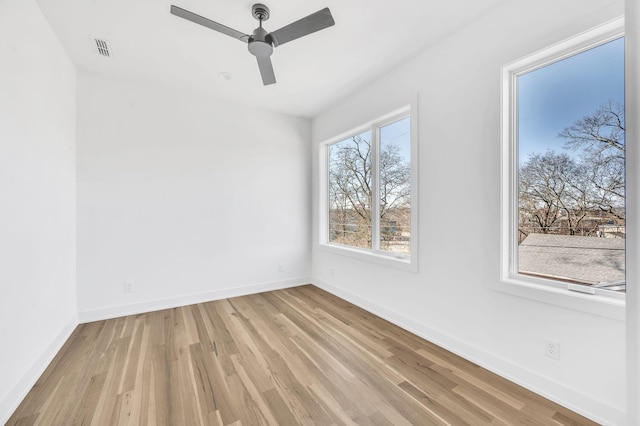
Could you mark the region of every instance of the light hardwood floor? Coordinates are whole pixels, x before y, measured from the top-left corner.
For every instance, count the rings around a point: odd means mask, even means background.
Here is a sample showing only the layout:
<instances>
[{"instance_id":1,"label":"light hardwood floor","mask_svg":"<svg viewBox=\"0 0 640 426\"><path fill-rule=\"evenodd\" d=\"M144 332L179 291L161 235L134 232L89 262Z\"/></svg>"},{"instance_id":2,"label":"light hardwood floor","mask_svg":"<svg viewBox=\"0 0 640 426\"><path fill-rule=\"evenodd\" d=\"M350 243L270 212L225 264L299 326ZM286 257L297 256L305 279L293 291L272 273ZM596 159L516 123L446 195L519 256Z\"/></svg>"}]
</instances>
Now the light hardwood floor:
<instances>
[{"instance_id":1,"label":"light hardwood floor","mask_svg":"<svg viewBox=\"0 0 640 426\"><path fill-rule=\"evenodd\" d=\"M70 338L9 421L8 425L261 425L332 424L385 425L480 425L484 424L585 425L594 423L445 350L311 285L235 298L79 325Z\"/></svg>"}]
</instances>

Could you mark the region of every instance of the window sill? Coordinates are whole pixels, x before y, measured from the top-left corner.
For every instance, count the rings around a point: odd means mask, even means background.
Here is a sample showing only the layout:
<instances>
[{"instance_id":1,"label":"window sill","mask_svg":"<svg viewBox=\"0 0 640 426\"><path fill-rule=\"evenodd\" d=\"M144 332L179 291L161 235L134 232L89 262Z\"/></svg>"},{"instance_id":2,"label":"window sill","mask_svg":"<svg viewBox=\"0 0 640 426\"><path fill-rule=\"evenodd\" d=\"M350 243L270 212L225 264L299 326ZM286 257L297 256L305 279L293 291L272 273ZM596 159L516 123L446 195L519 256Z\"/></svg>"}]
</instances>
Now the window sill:
<instances>
[{"instance_id":1,"label":"window sill","mask_svg":"<svg viewBox=\"0 0 640 426\"><path fill-rule=\"evenodd\" d=\"M414 256L394 257L394 255L380 252L375 252L371 250L354 248L342 245L330 243L319 243L319 249L323 251L350 257L356 259L411 272L417 272L417 262L414 258Z\"/></svg>"},{"instance_id":2,"label":"window sill","mask_svg":"<svg viewBox=\"0 0 640 426\"><path fill-rule=\"evenodd\" d=\"M549 280L518 276L503 277L500 281L489 286L492 290L540 302L609 318L620 321L625 321L625 294L597 289L595 294L589 294L568 290L566 285L561 285Z\"/></svg>"}]
</instances>

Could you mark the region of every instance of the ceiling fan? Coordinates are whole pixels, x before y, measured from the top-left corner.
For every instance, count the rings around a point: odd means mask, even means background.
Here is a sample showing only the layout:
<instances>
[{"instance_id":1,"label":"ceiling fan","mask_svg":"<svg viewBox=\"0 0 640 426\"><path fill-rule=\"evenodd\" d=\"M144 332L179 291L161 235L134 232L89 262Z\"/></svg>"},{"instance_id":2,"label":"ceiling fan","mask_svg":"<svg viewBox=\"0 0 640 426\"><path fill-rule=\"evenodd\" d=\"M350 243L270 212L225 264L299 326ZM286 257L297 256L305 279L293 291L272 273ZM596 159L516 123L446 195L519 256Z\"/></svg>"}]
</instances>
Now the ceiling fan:
<instances>
[{"instance_id":1,"label":"ceiling fan","mask_svg":"<svg viewBox=\"0 0 640 426\"><path fill-rule=\"evenodd\" d=\"M263 21L268 20L270 15L269 9L266 5L258 3L252 6L252 16L259 21L259 27L255 29L251 35L243 33L174 5L171 6L171 14L188 20L232 37L248 44L248 51L256 57L264 86L277 82L270 57L274 48L291 41L331 26L335 24L329 8L325 8L272 32L268 33L262 26Z\"/></svg>"}]
</instances>

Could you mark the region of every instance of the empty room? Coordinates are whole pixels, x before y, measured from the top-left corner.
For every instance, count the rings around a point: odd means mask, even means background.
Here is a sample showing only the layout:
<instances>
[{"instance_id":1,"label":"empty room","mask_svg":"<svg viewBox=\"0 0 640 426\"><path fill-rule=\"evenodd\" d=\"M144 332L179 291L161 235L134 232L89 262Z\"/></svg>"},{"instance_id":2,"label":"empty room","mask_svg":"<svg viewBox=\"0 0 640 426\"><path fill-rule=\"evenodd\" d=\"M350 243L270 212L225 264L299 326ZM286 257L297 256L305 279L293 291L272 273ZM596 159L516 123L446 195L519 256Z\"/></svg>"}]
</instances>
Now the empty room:
<instances>
[{"instance_id":1,"label":"empty room","mask_svg":"<svg viewBox=\"0 0 640 426\"><path fill-rule=\"evenodd\" d=\"M640 425L640 153L639 136L640 6L636 0L454 0L338 1L139 0L0 0L0 425L334 425L512 425Z\"/></svg>"}]
</instances>

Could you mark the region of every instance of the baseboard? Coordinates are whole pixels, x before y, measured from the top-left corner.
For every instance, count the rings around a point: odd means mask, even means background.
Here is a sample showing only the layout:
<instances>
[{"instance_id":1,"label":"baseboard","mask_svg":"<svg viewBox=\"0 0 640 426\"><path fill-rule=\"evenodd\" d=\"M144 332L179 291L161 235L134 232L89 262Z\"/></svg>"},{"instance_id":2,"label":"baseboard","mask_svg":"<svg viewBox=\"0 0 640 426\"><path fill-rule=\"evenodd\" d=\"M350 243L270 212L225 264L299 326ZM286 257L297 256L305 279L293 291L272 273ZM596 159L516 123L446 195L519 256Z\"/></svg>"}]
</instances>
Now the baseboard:
<instances>
[{"instance_id":1,"label":"baseboard","mask_svg":"<svg viewBox=\"0 0 640 426\"><path fill-rule=\"evenodd\" d=\"M211 291L155 300L83 311L78 311L78 319L80 323L85 323L102 320L172 308L228 298L241 296L309 284L311 281L310 277L300 277L286 280L271 282L254 284Z\"/></svg>"},{"instance_id":2,"label":"baseboard","mask_svg":"<svg viewBox=\"0 0 640 426\"><path fill-rule=\"evenodd\" d=\"M0 402L0 424L5 424L9 419L46 369L68 339L77 326L79 321L75 313L70 320L64 326L42 353L36 361L22 377L21 379L5 397Z\"/></svg>"},{"instance_id":3,"label":"baseboard","mask_svg":"<svg viewBox=\"0 0 640 426\"><path fill-rule=\"evenodd\" d=\"M540 375L509 360L501 358L484 350L469 344L453 336L413 320L403 315L388 309L363 297L321 279L313 277L310 283L374 314L443 348L511 381L532 391L573 411L604 425L621 425L626 423L626 414L622 411L546 377Z\"/></svg>"}]
</instances>

